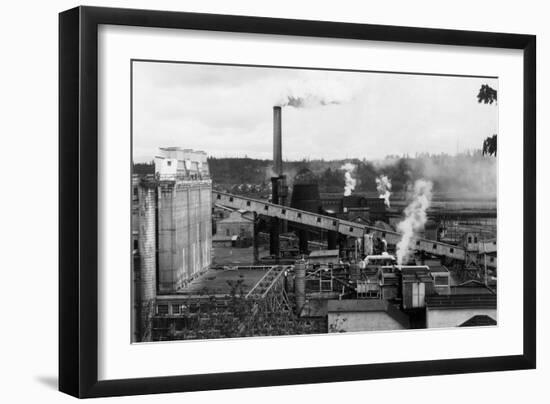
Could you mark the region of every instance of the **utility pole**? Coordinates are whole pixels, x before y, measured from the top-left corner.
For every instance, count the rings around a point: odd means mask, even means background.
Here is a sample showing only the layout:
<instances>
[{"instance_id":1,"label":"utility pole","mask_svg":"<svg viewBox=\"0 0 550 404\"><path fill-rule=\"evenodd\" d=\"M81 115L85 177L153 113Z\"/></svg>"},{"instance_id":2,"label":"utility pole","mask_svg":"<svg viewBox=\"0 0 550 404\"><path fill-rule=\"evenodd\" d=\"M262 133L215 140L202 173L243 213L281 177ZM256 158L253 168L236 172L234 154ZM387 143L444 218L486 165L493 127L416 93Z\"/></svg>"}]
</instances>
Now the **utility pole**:
<instances>
[{"instance_id":1,"label":"utility pole","mask_svg":"<svg viewBox=\"0 0 550 404\"><path fill-rule=\"evenodd\" d=\"M484 235L482 241L483 242L484 260L484 282L486 287L488 286L487 269L487 264L486 259L487 261L486 245Z\"/></svg>"}]
</instances>

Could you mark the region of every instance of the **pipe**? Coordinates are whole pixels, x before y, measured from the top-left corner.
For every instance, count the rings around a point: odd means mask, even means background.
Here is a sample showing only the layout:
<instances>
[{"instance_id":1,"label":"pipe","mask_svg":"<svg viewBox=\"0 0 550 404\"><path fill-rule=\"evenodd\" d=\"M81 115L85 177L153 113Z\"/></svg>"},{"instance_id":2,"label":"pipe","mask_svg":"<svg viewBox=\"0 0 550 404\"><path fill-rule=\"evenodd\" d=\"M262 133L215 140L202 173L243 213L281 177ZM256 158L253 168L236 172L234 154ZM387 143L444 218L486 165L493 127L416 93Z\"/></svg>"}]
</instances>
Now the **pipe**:
<instances>
[{"instance_id":1,"label":"pipe","mask_svg":"<svg viewBox=\"0 0 550 404\"><path fill-rule=\"evenodd\" d=\"M299 316L305 304L305 284L306 266L306 262L303 260L301 260L296 263L294 267L295 285L296 314Z\"/></svg>"},{"instance_id":2,"label":"pipe","mask_svg":"<svg viewBox=\"0 0 550 404\"><path fill-rule=\"evenodd\" d=\"M277 217L270 217L270 254L275 256L275 259L278 259L280 252L280 241L279 237L281 228L280 221ZM272 185L272 204L279 204L279 187L278 183L279 177L271 177Z\"/></svg>"},{"instance_id":3,"label":"pipe","mask_svg":"<svg viewBox=\"0 0 550 404\"><path fill-rule=\"evenodd\" d=\"M258 241L259 235L259 220L258 215L255 211L253 214L253 260L255 266L259 263L259 239Z\"/></svg>"},{"instance_id":4,"label":"pipe","mask_svg":"<svg viewBox=\"0 0 550 404\"><path fill-rule=\"evenodd\" d=\"M308 246L309 236L308 231L304 229L300 229L298 230L299 244L299 250L300 254L305 254L305 255L309 254L309 244Z\"/></svg>"}]
</instances>

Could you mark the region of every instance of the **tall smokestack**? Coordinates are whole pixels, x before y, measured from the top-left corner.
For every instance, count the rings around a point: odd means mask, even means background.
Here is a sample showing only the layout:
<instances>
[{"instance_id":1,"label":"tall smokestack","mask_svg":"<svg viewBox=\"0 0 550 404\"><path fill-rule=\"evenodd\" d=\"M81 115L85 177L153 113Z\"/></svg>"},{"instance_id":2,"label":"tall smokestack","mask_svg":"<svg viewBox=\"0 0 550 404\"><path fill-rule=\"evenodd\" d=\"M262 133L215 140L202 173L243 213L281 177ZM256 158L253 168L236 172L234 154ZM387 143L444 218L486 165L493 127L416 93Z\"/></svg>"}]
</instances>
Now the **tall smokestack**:
<instances>
[{"instance_id":1,"label":"tall smokestack","mask_svg":"<svg viewBox=\"0 0 550 404\"><path fill-rule=\"evenodd\" d=\"M274 106L273 109L273 155L274 171L276 176L279 176L283 175L282 158L282 146L281 123L281 119L282 111L280 106Z\"/></svg>"}]
</instances>

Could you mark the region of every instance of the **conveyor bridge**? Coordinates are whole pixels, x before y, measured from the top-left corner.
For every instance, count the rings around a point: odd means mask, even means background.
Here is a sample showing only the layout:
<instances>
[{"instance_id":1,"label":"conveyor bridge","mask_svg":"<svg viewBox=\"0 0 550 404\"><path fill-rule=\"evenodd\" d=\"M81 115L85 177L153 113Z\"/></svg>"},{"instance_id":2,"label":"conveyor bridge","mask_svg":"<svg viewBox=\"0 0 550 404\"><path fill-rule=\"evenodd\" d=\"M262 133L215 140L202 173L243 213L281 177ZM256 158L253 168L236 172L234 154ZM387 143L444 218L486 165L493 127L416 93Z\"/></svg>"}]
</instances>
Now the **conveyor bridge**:
<instances>
[{"instance_id":1,"label":"conveyor bridge","mask_svg":"<svg viewBox=\"0 0 550 404\"><path fill-rule=\"evenodd\" d=\"M265 216L274 217L291 222L321 229L328 231L333 231L349 237L362 238L367 234L386 239L389 244L397 244L401 238L401 233L374 226L367 225L301 210L268 202L221 192L213 191L214 203L236 209L241 209ZM422 238L414 238L415 250L440 256L444 256L462 261L466 260L467 252L463 247ZM496 243L492 243L481 250L487 253L496 251ZM487 260L487 266L496 268L496 256L491 261Z\"/></svg>"}]
</instances>

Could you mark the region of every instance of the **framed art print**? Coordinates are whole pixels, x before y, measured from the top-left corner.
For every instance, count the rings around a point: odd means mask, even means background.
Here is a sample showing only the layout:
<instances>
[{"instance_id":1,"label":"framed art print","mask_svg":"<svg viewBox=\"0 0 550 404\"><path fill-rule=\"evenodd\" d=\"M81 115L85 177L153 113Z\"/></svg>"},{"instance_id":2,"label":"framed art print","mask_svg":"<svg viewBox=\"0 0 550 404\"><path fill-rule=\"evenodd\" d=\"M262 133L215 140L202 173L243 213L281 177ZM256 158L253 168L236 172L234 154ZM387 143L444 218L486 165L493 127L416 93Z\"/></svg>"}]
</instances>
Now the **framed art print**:
<instances>
[{"instance_id":1,"label":"framed art print","mask_svg":"<svg viewBox=\"0 0 550 404\"><path fill-rule=\"evenodd\" d=\"M535 368L535 36L207 14L79 7L60 14L60 390L78 397L94 397Z\"/></svg>"}]
</instances>

